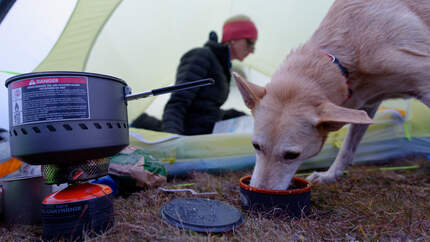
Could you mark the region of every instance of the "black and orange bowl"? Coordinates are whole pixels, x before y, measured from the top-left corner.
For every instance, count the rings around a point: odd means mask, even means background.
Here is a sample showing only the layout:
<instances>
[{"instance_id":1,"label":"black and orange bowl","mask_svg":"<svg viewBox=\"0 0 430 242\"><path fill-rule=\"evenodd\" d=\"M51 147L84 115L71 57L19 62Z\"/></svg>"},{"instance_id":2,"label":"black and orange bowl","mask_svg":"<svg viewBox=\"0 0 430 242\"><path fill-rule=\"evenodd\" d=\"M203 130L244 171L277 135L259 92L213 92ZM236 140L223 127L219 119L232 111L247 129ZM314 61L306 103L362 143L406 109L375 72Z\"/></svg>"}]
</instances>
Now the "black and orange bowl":
<instances>
[{"instance_id":1,"label":"black and orange bowl","mask_svg":"<svg viewBox=\"0 0 430 242\"><path fill-rule=\"evenodd\" d=\"M240 196L242 208L243 209L250 212L256 212L264 214L262 215L286 216L299 218L309 214L310 206L311 190L312 186L310 182L302 178L294 177L291 184L287 190L271 190L255 188L250 186L251 176L246 176L241 178L239 182L240 186Z\"/></svg>"}]
</instances>

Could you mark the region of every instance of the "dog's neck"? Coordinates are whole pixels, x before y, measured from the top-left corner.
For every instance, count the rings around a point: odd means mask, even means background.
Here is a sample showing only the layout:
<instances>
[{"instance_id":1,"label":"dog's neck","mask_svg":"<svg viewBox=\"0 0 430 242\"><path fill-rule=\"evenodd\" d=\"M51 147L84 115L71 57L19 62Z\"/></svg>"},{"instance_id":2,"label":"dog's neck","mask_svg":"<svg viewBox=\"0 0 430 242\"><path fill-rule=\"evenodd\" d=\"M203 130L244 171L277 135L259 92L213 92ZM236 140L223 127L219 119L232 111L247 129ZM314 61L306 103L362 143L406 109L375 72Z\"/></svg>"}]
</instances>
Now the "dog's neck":
<instances>
[{"instance_id":1,"label":"dog's neck","mask_svg":"<svg viewBox=\"0 0 430 242\"><path fill-rule=\"evenodd\" d=\"M333 63L327 53L310 45L304 45L291 52L278 71L274 75L272 79L274 80L279 79L281 80L287 77L287 82L292 82L287 86L296 87L301 84L307 90L312 90L307 92L310 95L314 95L320 99L327 99L334 103L341 106L350 95L350 90L347 80L338 65ZM288 72L288 75L283 74Z\"/></svg>"},{"instance_id":2,"label":"dog's neck","mask_svg":"<svg viewBox=\"0 0 430 242\"><path fill-rule=\"evenodd\" d=\"M347 78L349 83L345 83L348 87L347 97L351 95L351 91L358 85L357 74L359 71L360 52L355 49L352 38L350 39L351 34L361 34L358 32L350 32L346 33L344 29L348 29L347 23L351 16L346 13L339 4L334 4L329 10L329 12L320 24L319 28L315 31L309 40L305 45L311 51L317 51L333 55L339 62L341 67L337 66L339 70L343 67L347 69L349 74ZM345 77L343 81L345 82Z\"/></svg>"},{"instance_id":3,"label":"dog's neck","mask_svg":"<svg viewBox=\"0 0 430 242\"><path fill-rule=\"evenodd\" d=\"M357 73L359 72L357 60L359 59L356 52L348 46L339 46L334 44L335 47L330 46L322 44L317 45L315 44L311 44L315 50L323 52L323 53L331 55L333 57L328 57L331 61L333 66L337 67L338 71L333 71L344 77L342 81L347 88L347 92L344 101L336 104L342 105L344 104L354 96L354 95L359 94L353 90L360 86L360 81L357 77ZM334 57L335 61L331 58Z\"/></svg>"}]
</instances>

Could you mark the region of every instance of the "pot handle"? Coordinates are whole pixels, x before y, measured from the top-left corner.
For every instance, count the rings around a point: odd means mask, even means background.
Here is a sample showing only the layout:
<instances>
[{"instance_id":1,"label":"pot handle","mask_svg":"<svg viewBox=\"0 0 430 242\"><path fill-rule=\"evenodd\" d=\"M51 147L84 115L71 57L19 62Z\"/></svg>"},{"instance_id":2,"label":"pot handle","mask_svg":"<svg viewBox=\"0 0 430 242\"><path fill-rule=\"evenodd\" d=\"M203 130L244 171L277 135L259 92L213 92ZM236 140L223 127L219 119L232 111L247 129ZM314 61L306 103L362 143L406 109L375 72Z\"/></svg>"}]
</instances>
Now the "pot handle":
<instances>
[{"instance_id":1,"label":"pot handle","mask_svg":"<svg viewBox=\"0 0 430 242\"><path fill-rule=\"evenodd\" d=\"M183 83L162 88L152 90L135 94L131 94L131 90L130 89L126 90L126 100L129 101L142 98L164 94L172 92L180 91L192 88L210 85L214 84L216 82L211 78L207 78L209 79L205 79L189 82Z\"/></svg>"},{"instance_id":2,"label":"pot handle","mask_svg":"<svg viewBox=\"0 0 430 242\"><path fill-rule=\"evenodd\" d=\"M3 214L3 201L4 193L4 189L1 183L0 185L0 215Z\"/></svg>"}]
</instances>

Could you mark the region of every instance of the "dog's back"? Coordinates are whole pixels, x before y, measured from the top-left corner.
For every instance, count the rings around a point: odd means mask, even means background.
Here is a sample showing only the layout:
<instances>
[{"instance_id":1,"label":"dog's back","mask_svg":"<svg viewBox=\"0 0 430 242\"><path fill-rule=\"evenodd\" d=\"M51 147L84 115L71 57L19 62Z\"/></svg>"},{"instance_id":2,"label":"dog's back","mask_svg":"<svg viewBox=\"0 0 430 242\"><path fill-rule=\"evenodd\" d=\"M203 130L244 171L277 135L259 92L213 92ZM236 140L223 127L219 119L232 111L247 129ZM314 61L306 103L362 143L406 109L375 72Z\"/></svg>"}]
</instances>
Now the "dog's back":
<instances>
[{"instance_id":1,"label":"dog's back","mask_svg":"<svg viewBox=\"0 0 430 242\"><path fill-rule=\"evenodd\" d=\"M366 96L373 97L378 101L383 99L421 95L413 89L423 88L427 90L430 80L414 75L430 67L427 59L430 55L430 1L422 0L376 0L372 1L360 0L337 0L333 5L317 30L307 44L317 49L330 53L334 53L344 66L351 72L350 81L351 88L364 93L356 93L360 99ZM352 99L345 106L358 108L363 104L363 100L356 100Z\"/></svg>"}]
</instances>

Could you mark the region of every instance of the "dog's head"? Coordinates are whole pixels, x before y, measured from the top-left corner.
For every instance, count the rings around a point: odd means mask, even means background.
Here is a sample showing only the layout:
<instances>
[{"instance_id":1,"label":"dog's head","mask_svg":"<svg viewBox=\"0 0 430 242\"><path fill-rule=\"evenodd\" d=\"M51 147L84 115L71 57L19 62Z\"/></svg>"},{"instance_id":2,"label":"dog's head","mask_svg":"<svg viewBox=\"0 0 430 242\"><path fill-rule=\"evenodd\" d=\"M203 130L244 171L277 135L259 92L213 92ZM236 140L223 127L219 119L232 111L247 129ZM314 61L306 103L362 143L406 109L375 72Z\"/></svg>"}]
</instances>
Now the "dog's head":
<instances>
[{"instance_id":1,"label":"dog's head","mask_svg":"<svg viewBox=\"0 0 430 242\"><path fill-rule=\"evenodd\" d=\"M256 85L247 81L234 72L236 82L246 106L251 109L254 120L254 131L252 139L252 143L256 151L256 163L251 180L250 185L258 188L280 190L287 189L293 176L303 161L319 153L329 132L337 130L348 123L372 123L366 112L358 110L345 108L335 105L321 94L321 88L317 86L312 86L312 82L305 84L305 80L300 79L300 82L287 80L285 76L274 76L271 82L264 87Z\"/></svg>"}]
</instances>

